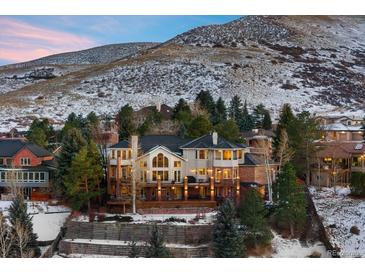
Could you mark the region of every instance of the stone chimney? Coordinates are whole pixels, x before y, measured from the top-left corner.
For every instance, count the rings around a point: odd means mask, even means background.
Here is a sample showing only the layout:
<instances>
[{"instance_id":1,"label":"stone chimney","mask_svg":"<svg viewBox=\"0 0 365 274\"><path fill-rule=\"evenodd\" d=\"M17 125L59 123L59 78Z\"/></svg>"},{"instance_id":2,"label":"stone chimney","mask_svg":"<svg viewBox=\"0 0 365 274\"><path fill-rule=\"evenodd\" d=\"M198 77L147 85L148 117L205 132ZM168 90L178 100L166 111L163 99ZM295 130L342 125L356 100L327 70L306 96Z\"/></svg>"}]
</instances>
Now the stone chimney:
<instances>
[{"instance_id":1,"label":"stone chimney","mask_svg":"<svg viewBox=\"0 0 365 274\"><path fill-rule=\"evenodd\" d=\"M135 161L138 156L138 135L132 135L131 138L131 142L132 156L132 160Z\"/></svg>"},{"instance_id":2,"label":"stone chimney","mask_svg":"<svg viewBox=\"0 0 365 274\"><path fill-rule=\"evenodd\" d=\"M212 139L213 145L217 145L218 141L218 133L214 131L212 134Z\"/></svg>"}]
</instances>

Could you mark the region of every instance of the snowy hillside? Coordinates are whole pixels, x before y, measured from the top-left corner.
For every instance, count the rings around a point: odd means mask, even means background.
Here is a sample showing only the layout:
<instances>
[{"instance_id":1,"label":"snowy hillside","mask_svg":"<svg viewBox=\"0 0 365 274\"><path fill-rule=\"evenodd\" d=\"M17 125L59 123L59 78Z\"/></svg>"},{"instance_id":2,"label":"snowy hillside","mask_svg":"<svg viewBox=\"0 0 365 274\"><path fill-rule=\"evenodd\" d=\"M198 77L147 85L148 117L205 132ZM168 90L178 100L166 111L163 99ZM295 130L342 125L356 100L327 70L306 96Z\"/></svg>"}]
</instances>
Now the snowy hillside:
<instances>
[{"instance_id":1,"label":"snowy hillside","mask_svg":"<svg viewBox=\"0 0 365 274\"><path fill-rule=\"evenodd\" d=\"M84 64L90 58L72 57L73 61L81 58L78 65L45 64L24 68L0 69L0 131L8 129L14 126L26 127L34 117L49 117L56 123L61 123L72 111L85 114L91 111L114 114L122 105L128 103L137 108L149 105L157 100L172 106L181 97L192 101L200 90L209 90L215 98L221 96L228 101L237 94L251 106L263 103L276 116L283 103L291 103L295 111L308 110L314 112L360 114L364 110L365 98L365 17L313 16L248 16L226 24L200 27L182 34L158 46L139 51L122 60L98 64ZM34 70L53 68L53 76L47 79L30 77ZM98 52L94 59L100 61ZM50 58L47 62L57 62Z\"/></svg>"}]
</instances>

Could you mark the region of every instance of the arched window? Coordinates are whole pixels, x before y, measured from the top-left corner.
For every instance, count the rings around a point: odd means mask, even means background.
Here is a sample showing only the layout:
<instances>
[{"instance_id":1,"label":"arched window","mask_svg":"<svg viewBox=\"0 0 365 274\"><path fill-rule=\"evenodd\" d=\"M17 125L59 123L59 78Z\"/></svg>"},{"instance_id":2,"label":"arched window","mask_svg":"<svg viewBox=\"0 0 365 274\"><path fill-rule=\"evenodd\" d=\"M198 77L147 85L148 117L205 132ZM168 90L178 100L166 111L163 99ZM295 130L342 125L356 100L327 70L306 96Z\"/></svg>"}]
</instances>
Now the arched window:
<instances>
[{"instance_id":1,"label":"arched window","mask_svg":"<svg viewBox=\"0 0 365 274\"><path fill-rule=\"evenodd\" d=\"M168 158L166 157L161 153L160 153L155 157L153 159L153 167L159 167L159 168L163 167L167 168L169 164Z\"/></svg>"}]
</instances>

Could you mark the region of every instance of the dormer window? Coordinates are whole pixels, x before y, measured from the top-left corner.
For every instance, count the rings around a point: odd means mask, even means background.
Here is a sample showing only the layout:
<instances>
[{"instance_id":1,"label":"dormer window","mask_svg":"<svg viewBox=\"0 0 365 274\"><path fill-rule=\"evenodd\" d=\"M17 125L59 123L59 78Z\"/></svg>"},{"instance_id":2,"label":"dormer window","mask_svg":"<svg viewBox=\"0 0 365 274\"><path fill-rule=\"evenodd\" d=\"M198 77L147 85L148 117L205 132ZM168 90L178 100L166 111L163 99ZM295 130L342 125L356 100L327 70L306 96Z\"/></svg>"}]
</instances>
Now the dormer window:
<instances>
[{"instance_id":1,"label":"dormer window","mask_svg":"<svg viewBox=\"0 0 365 274\"><path fill-rule=\"evenodd\" d=\"M30 166L30 158L21 158L21 166Z\"/></svg>"}]
</instances>

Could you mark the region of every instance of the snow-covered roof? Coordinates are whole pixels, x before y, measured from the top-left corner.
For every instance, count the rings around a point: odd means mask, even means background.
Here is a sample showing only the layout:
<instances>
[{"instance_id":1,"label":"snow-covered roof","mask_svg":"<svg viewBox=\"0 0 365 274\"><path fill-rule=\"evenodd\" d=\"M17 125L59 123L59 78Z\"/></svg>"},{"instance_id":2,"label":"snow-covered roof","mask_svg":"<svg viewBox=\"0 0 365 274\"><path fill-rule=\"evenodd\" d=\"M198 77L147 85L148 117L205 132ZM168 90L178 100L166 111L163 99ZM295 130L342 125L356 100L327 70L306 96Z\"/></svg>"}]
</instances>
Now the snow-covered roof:
<instances>
[{"instance_id":1,"label":"snow-covered roof","mask_svg":"<svg viewBox=\"0 0 365 274\"><path fill-rule=\"evenodd\" d=\"M322 130L327 131L361 131L361 129L362 125L348 125L348 126L341 123L334 123L332 124L322 125L321 128Z\"/></svg>"}]
</instances>

